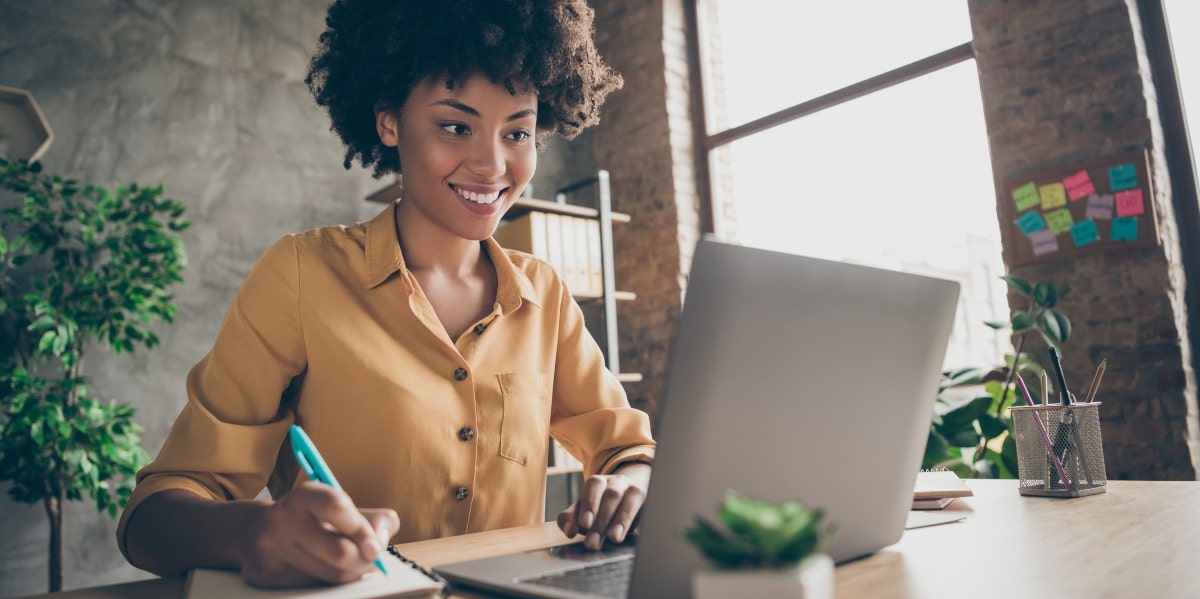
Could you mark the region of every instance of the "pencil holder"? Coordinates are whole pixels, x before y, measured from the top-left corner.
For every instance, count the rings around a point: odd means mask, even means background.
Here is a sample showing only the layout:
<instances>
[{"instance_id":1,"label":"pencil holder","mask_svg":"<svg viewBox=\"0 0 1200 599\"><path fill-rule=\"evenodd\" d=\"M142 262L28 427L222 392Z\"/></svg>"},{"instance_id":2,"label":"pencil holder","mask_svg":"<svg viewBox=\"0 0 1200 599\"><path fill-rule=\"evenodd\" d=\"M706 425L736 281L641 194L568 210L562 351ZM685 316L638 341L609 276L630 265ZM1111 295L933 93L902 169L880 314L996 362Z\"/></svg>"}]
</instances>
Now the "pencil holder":
<instances>
[{"instance_id":1,"label":"pencil holder","mask_svg":"<svg viewBox=\"0 0 1200 599\"><path fill-rule=\"evenodd\" d=\"M1106 492L1106 475L1098 413L1100 403L1096 402L1065 405L1048 405L1013 407L1011 411L1018 461L1019 492L1023 495L1062 497L1078 497Z\"/></svg>"}]
</instances>

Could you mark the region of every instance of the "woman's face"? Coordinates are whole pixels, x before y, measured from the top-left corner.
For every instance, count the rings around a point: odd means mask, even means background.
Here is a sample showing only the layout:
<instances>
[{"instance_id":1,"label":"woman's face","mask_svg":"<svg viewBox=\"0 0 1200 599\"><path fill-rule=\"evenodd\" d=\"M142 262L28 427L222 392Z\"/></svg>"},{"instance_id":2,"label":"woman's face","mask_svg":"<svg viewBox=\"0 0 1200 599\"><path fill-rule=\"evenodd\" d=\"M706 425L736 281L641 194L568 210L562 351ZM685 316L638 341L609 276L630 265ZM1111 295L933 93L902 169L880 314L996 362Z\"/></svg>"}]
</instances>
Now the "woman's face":
<instances>
[{"instance_id":1,"label":"woman's face","mask_svg":"<svg viewBox=\"0 0 1200 599\"><path fill-rule=\"evenodd\" d=\"M519 91L515 95L481 75L472 75L448 89L441 78L428 79L414 88L399 114L384 112L377 114L377 127L383 144L397 147L403 172L403 205L418 212L433 225L464 239L481 240L493 235L500 218L529 183L536 166L535 131L537 116L537 95L532 91Z\"/></svg>"}]
</instances>

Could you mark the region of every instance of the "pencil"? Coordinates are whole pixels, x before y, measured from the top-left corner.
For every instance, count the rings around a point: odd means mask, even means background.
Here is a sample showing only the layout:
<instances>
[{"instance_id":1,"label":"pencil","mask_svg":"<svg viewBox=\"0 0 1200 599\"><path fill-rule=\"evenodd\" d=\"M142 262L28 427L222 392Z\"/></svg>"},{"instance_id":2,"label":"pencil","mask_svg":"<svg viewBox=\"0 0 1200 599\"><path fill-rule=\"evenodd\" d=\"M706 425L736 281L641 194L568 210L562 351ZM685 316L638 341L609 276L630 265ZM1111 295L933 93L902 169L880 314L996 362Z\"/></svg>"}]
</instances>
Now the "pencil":
<instances>
[{"instance_id":1,"label":"pencil","mask_svg":"<svg viewBox=\"0 0 1200 599\"><path fill-rule=\"evenodd\" d=\"M1050 394L1051 392L1049 382L1049 377L1047 371L1043 369L1040 377L1043 396L1042 401L1043 405L1046 405L1050 403Z\"/></svg>"},{"instance_id":2,"label":"pencil","mask_svg":"<svg viewBox=\"0 0 1200 599\"><path fill-rule=\"evenodd\" d=\"M1105 357L1098 367L1088 391L1085 401L1088 403L1092 403L1098 391L1099 385L1105 371L1107 359Z\"/></svg>"},{"instance_id":3,"label":"pencil","mask_svg":"<svg viewBox=\"0 0 1200 599\"><path fill-rule=\"evenodd\" d=\"M1067 386L1063 370L1057 350L1052 346L1048 348L1052 365L1054 369L1060 389L1061 402L1064 407L1072 403L1072 398Z\"/></svg>"}]
</instances>

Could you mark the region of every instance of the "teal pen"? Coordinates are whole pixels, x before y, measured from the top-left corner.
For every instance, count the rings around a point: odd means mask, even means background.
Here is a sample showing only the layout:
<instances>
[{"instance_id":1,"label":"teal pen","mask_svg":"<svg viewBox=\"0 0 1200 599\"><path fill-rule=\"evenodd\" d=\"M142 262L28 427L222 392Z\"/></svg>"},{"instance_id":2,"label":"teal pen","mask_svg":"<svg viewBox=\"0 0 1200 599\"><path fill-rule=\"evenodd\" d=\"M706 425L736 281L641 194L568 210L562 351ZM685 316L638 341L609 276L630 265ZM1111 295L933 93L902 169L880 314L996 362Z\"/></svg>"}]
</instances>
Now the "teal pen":
<instances>
[{"instance_id":1,"label":"teal pen","mask_svg":"<svg viewBox=\"0 0 1200 599\"><path fill-rule=\"evenodd\" d=\"M291 445L295 456L301 468L313 480L328 485L341 491L340 485L308 436L299 426L293 424L290 428ZM376 559L374 563L381 572L388 574L381 557Z\"/></svg>"}]
</instances>

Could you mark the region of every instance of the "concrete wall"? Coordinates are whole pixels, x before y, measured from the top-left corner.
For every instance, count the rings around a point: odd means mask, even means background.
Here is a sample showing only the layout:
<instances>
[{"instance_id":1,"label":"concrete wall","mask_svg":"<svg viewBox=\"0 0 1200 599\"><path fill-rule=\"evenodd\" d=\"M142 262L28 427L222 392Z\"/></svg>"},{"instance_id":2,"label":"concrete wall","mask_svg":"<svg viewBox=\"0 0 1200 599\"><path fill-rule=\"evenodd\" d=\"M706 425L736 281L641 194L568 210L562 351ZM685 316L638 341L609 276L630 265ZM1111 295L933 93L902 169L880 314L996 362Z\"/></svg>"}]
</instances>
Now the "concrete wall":
<instances>
[{"instance_id":1,"label":"concrete wall","mask_svg":"<svg viewBox=\"0 0 1200 599\"><path fill-rule=\"evenodd\" d=\"M228 302L263 249L283 234L329 224L350 223L372 217L383 207L361 201L365 195L382 185L361 169L343 170L341 146L303 83L304 71L324 22L326 0L267 2L160 0L61 0L51 4L0 0L0 84L32 90L56 134L56 141L42 160L48 171L100 185L134 182L164 184L167 195L183 202L194 225L184 236L190 262L177 293L180 311L174 326L158 331L164 344L153 351L116 359L98 347L88 356L86 371L99 395L137 406L146 451L156 453L185 399L184 376L211 346ZM66 511L65 589L132 580L149 576L127 565L114 546L115 522L89 504L75 502ZM46 591L48 528L42 505L15 504L0 495L0 598ZM589 132L574 141L555 140L542 155L534 183L536 196L549 199L554 188L590 174L595 168Z\"/></svg>"},{"instance_id":2,"label":"concrete wall","mask_svg":"<svg viewBox=\"0 0 1200 599\"><path fill-rule=\"evenodd\" d=\"M1066 378L1082 389L1103 357L1109 358L1101 394L1101 419L1108 478L1197 479L1197 387L1190 354L1195 340L1189 340L1179 229L1175 219L1154 87L1135 0L1083 0L1071 2L971 0L970 10L998 202L1013 202L1004 195L1005 183L1035 172L1083 163L1143 148L1150 149L1152 183L1162 246L1138 250L1097 252L1010 269L1019 276L1071 286L1060 307L1075 325L1073 337L1063 348ZM1001 227L1004 246L1026 242L1015 237L1012 227ZM1034 340L1035 355L1045 356L1044 346Z\"/></svg>"}]
</instances>

